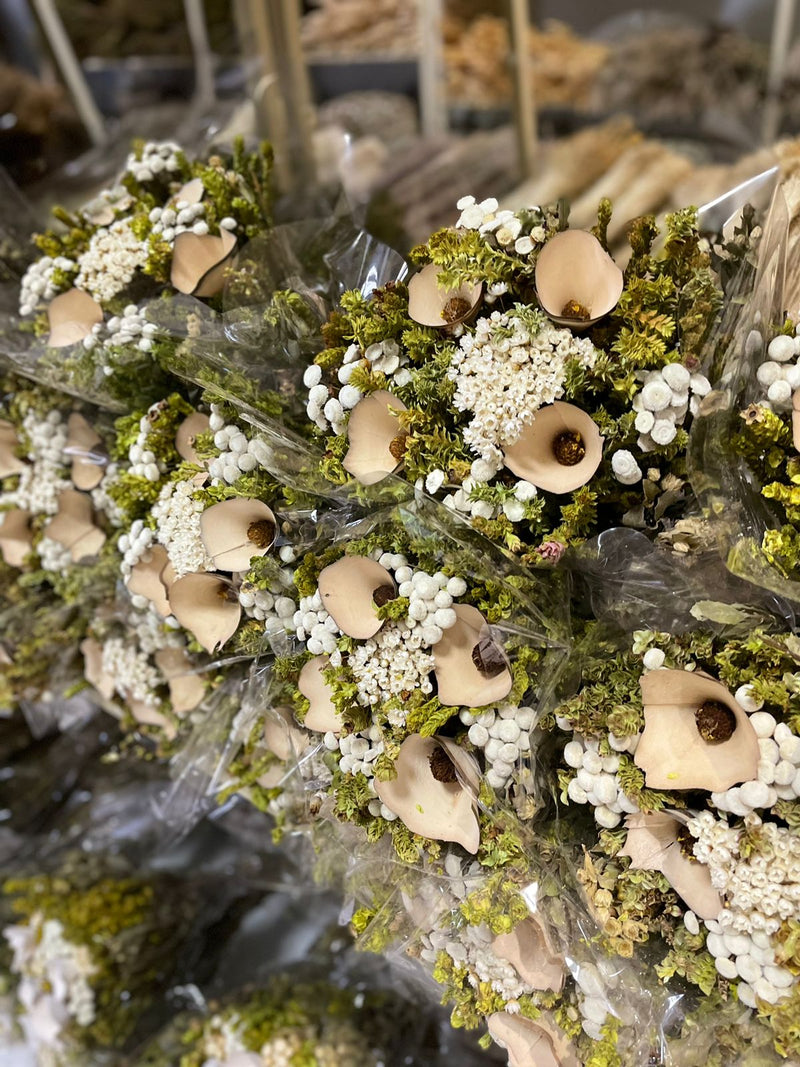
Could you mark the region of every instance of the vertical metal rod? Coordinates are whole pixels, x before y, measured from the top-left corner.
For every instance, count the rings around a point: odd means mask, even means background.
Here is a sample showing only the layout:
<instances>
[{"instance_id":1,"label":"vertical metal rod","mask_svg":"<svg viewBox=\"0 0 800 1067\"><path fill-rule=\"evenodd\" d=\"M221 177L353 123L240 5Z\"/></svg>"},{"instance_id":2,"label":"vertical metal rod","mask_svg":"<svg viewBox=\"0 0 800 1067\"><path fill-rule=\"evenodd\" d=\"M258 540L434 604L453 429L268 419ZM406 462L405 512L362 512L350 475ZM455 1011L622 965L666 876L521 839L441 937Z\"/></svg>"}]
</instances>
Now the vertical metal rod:
<instances>
[{"instance_id":1,"label":"vertical metal rod","mask_svg":"<svg viewBox=\"0 0 800 1067\"><path fill-rule=\"evenodd\" d=\"M201 0L184 0L184 9L187 28L193 52L195 76L194 105L201 111L213 105L216 99L214 79L214 62L209 40L204 6Z\"/></svg>"},{"instance_id":2,"label":"vertical metal rod","mask_svg":"<svg viewBox=\"0 0 800 1067\"><path fill-rule=\"evenodd\" d=\"M538 140L535 95L529 49L530 29L530 14L528 0L510 0L510 20L512 41L515 121L521 178L530 178L534 174Z\"/></svg>"},{"instance_id":3,"label":"vertical metal rod","mask_svg":"<svg viewBox=\"0 0 800 1067\"><path fill-rule=\"evenodd\" d=\"M282 31L281 38L286 68L284 91L288 112L291 117L289 133L293 160L294 180L312 184L316 176L313 143L313 133L315 122L315 115L308 74L302 47L301 34L301 17L300 0L282 0Z\"/></svg>"},{"instance_id":4,"label":"vertical metal rod","mask_svg":"<svg viewBox=\"0 0 800 1067\"><path fill-rule=\"evenodd\" d=\"M778 135L782 113L782 103L780 99L785 77L787 60L795 17L796 0L776 0L775 12L772 30L766 100L764 110L762 129L762 140L764 144L772 143Z\"/></svg>"},{"instance_id":5,"label":"vertical metal rod","mask_svg":"<svg viewBox=\"0 0 800 1067\"><path fill-rule=\"evenodd\" d=\"M32 0L33 7L80 118L86 129L93 144L100 145L107 143L108 135L104 121L91 93L78 60L55 5L54 0Z\"/></svg>"},{"instance_id":6,"label":"vertical metal rod","mask_svg":"<svg viewBox=\"0 0 800 1067\"><path fill-rule=\"evenodd\" d=\"M448 128L442 40L442 0L417 0L418 13L419 53L418 68L421 128L424 136L433 137L446 133Z\"/></svg>"}]
</instances>

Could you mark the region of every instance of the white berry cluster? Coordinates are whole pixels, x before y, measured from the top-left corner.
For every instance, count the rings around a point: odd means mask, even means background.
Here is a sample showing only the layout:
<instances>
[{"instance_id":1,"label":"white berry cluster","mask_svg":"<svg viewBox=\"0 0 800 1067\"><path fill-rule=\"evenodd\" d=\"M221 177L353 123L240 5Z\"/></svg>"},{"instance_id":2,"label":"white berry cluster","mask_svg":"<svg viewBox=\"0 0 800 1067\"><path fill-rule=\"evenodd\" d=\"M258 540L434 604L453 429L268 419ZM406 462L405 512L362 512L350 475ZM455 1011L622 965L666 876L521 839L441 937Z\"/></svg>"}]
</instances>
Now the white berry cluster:
<instances>
[{"instance_id":1,"label":"white berry cluster","mask_svg":"<svg viewBox=\"0 0 800 1067\"><path fill-rule=\"evenodd\" d=\"M689 830L696 839L693 850L698 860L708 865L713 885L725 898L725 906L716 921L706 920L708 950L714 956L718 972L728 979L739 979L739 997L745 1003L755 1008L757 998L773 1004L790 993L795 979L791 972L778 963L772 938L782 923L800 914L800 842L791 831L772 823L762 823L756 814L746 816L745 826L765 839L766 847L754 849L745 860L739 852L742 831L704 812L689 821ZM698 926L696 916L686 915L686 925L691 930Z\"/></svg>"},{"instance_id":2,"label":"white berry cluster","mask_svg":"<svg viewBox=\"0 0 800 1067\"><path fill-rule=\"evenodd\" d=\"M155 667L150 663L148 655L131 643L117 637L111 637L104 642L102 648L102 672L114 679L115 689L123 698L140 701L152 706L158 706L159 700L154 690L160 684L161 678Z\"/></svg>"},{"instance_id":3,"label":"white berry cluster","mask_svg":"<svg viewBox=\"0 0 800 1067\"><path fill-rule=\"evenodd\" d=\"M706 377L698 373L693 374L680 363L671 363L660 369L647 372L640 392L633 399L632 407L637 413L635 425L639 434L637 445L644 453L668 445L674 440L678 428L682 426L689 412L694 415L698 412L701 399L712 389L710 383Z\"/></svg>"},{"instance_id":4,"label":"white berry cluster","mask_svg":"<svg viewBox=\"0 0 800 1067\"><path fill-rule=\"evenodd\" d=\"M70 549L44 535L40 540L36 548L42 568L46 571L54 573L61 573L71 566L72 562Z\"/></svg>"},{"instance_id":5,"label":"white berry cluster","mask_svg":"<svg viewBox=\"0 0 800 1067\"><path fill-rule=\"evenodd\" d=\"M106 228L98 229L91 238L87 249L78 259L79 272L74 283L75 287L88 293L101 304L110 301L131 282L137 270L146 264L149 252L148 243L137 237L132 228L130 219L121 219Z\"/></svg>"},{"instance_id":6,"label":"white berry cluster","mask_svg":"<svg viewBox=\"0 0 800 1067\"><path fill-rule=\"evenodd\" d=\"M472 462L470 474L455 492L447 494L441 502L453 511L476 518L492 519L501 511L513 522L521 521L525 516L527 503L536 497L538 490L534 485L526 480L518 480L511 491L502 502L493 503L484 499L472 499L473 493L479 485L490 481L496 473L495 465L481 459ZM433 472L437 477L431 482L435 486L438 480L438 472ZM416 485L420 490L424 485L420 479Z\"/></svg>"},{"instance_id":7,"label":"white berry cluster","mask_svg":"<svg viewBox=\"0 0 800 1067\"><path fill-rule=\"evenodd\" d=\"M75 274L79 269L76 262L64 256L55 257L43 256L30 265L23 276L20 287L19 310L21 317L33 314L41 303L47 303L58 295L59 289L53 281L53 274L57 270Z\"/></svg>"},{"instance_id":8,"label":"white berry cluster","mask_svg":"<svg viewBox=\"0 0 800 1067\"><path fill-rule=\"evenodd\" d=\"M406 692L418 690L427 695L433 691L429 676L434 668L433 656L422 649L422 637L420 633L392 623L387 623L376 636L359 645L348 657L348 665L355 677L358 688L358 701L363 706L370 706ZM402 726L405 720L405 711L389 712L389 718L393 725Z\"/></svg>"},{"instance_id":9,"label":"white berry cluster","mask_svg":"<svg viewBox=\"0 0 800 1067\"><path fill-rule=\"evenodd\" d=\"M208 467L209 475L216 484L223 482L229 485L235 484L244 473L253 472L264 460L269 461L269 448L259 439L249 440L237 424L226 424L223 417L213 405L210 416L209 430L214 434L214 444L221 454L209 462Z\"/></svg>"},{"instance_id":10,"label":"white berry cluster","mask_svg":"<svg viewBox=\"0 0 800 1067\"><path fill-rule=\"evenodd\" d=\"M588 803L592 806L595 819L599 825L605 828L614 828L621 822L623 813L633 813L639 810L636 804L626 796L622 789L617 772L620 764L619 755L600 756L599 751L599 740L576 735L565 745L564 758L567 765L577 771L576 776L570 781L567 792L571 801L580 804Z\"/></svg>"},{"instance_id":11,"label":"white berry cluster","mask_svg":"<svg viewBox=\"0 0 800 1067\"><path fill-rule=\"evenodd\" d=\"M160 406L157 402L149 408L147 413L140 418L139 425L139 431L135 440L129 448L128 457L130 465L129 473L146 479L153 482L159 481L167 469L165 462L158 459L152 449L147 447L147 440L153 428L153 418L160 411Z\"/></svg>"},{"instance_id":12,"label":"white berry cluster","mask_svg":"<svg viewBox=\"0 0 800 1067\"><path fill-rule=\"evenodd\" d=\"M463 439L478 456L496 472L504 462L503 449L518 440L525 426L532 422L538 409L562 397L567 366L572 360L586 367L594 366L596 351L590 340L574 336L571 331L557 328L546 316L526 308L505 313L498 311L478 320L473 333L467 332L462 336L447 373L456 384L453 402L457 410L473 413Z\"/></svg>"},{"instance_id":13,"label":"white berry cluster","mask_svg":"<svg viewBox=\"0 0 800 1067\"><path fill-rule=\"evenodd\" d=\"M467 588L466 582L460 577L449 578L441 572L431 575L424 571L411 568L402 556L382 554L379 559L380 564L394 571L399 595L409 599L407 617L402 624L420 637L422 647L434 646L441 639L444 631L456 624L457 617L452 605L455 598L463 596Z\"/></svg>"},{"instance_id":14,"label":"white berry cluster","mask_svg":"<svg viewBox=\"0 0 800 1067\"><path fill-rule=\"evenodd\" d=\"M24 1005L28 1019L23 1021L23 1027L35 1046L41 1045L54 1051L63 1048L59 1035L72 1019L81 1027L90 1026L95 1017L95 997L89 980L97 971L87 947L72 943L66 938L63 925L57 920L45 918L37 912L24 924L5 927L3 935L13 951L11 971L22 977L17 990L18 1001Z\"/></svg>"},{"instance_id":15,"label":"white berry cluster","mask_svg":"<svg viewBox=\"0 0 800 1067\"><path fill-rule=\"evenodd\" d=\"M240 603L248 617L264 622L266 631L270 632L292 628L292 624L296 609L295 601L284 593L292 584L292 571L286 570L281 572L282 588L278 591L258 588L245 581L241 585L238 595Z\"/></svg>"},{"instance_id":16,"label":"white berry cluster","mask_svg":"<svg viewBox=\"0 0 800 1067\"><path fill-rule=\"evenodd\" d=\"M133 522L128 530L122 533L118 539L117 546L122 556L120 567L121 572L124 578L129 577L133 567L146 556L154 540L154 531L145 525L142 519L138 519Z\"/></svg>"},{"instance_id":17,"label":"white berry cluster","mask_svg":"<svg viewBox=\"0 0 800 1067\"><path fill-rule=\"evenodd\" d=\"M397 341L393 339L387 339L380 342L376 342L370 345L364 350L363 355L373 371L383 373L386 377L394 376L395 384L404 384L404 379L397 381L397 371L408 363L408 356L400 347Z\"/></svg>"},{"instance_id":18,"label":"white berry cluster","mask_svg":"<svg viewBox=\"0 0 800 1067\"><path fill-rule=\"evenodd\" d=\"M516 214L508 209L498 210L499 204L495 198L489 198L477 203L474 196L466 196L459 199L456 206L461 213L456 224L457 228L476 229L484 236L493 235L498 244L505 249L513 246L515 252L520 255L529 255L537 245L544 243L546 235L545 229L541 224L531 227L530 222L526 225L521 213ZM526 214L537 212L537 208L530 209Z\"/></svg>"},{"instance_id":19,"label":"white berry cluster","mask_svg":"<svg viewBox=\"0 0 800 1067\"><path fill-rule=\"evenodd\" d=\"M374 761L384 752L384 745L379 726L373 725L359 734L344 735L336 739L341 758L339 762L339 768L342 772L353 775L361 774L370 779L374 776ZM326 748L330 749L332 734L325 734L325 741Z\"/></svg>"},{"instance_id":20,"label":"white berry cluster","mask_svg":"<svg viewBox=\"0 0 800 1067\"><path fill-rule=\"evenodd\" d=\"M64 450L67 439L67 423L59 411L54 409L43 418L31 411L26 414L22 423L23 436L27 443L27 458L32 462L21 471L17 487L3 495L3 503L37 514L54 515L58 512L58 497L61 492L72 487L72 483L65 475Z\"/></svg>"},{"instance_id":21,"label":"white berry cluster","mask_svg":"<svg viewBox=\"0 0 800 1067\"><path fill-rule=\"evenodd\" d=\"M477 715L464 708L460 713L460 721L469 728L468 739L474 746L483 750L487 765L486 780L489 786L496 789L502 789L508 784L520 759L525 759L530 751L530 732L534 724L535 714L531 708L504 703L495 708L489 708Z\"/></svg>"},{"instance_id":22,"label":"white berry cluster","mask_svg":"<svg viewBox=\"0 0 800 1067\"><path fill-rule=\"evenodd\" d=\"M337 640L340 630L323 605L320 593L317 589L313 595L302 597L293 618L293 624L298 640L306 642L308 651L315 655L335 653L337 646Z\"/></svg>"},{"instance_id":23,"label":"white berry cluster","mask_svg":"<svg viewBox=\"0 0 800 1067\"><path fill-rule=\"evenodd\" d=\"M171 142L147 142L142 148L140 160L135 153L130 153L127 158L125 168L139 182L149 182L159 175L167 176L179 171L181 166L179 155L182 150L178 144Z\"/></svg>"},{"instance_id":24,"label":"white berry cluster","mask_svg":"<svg viewBox=\"0 0 800 1067\"><path fill-rule=\"evenodd\" d=\"M181 633L173 627L178 627L177 621L171 615L165 619L156 611L149 600L144 608L131 611L126 620L129 634L135 641L141 653L148 656L162 649L185 647L185 640Z\"/></svg>"},{"instance_id":25,"label":"white berry cluster","mask_svg":"<svg viewBox=\"0 0 800 1067\"><path fill-rule=\"evenodd\" d=\"M576 982L578 994L578 1006L582 1019L582 1029L591 1038L598 1041L602 1039L602 1028L609 1014L613 1014L608 999L608 987L614 980L613 973L607 973L600 969L608 961L600 960L598 965L588 961L581 961L580 965L574 965L571 969Z\"/></svg>"},{"instance_id":26,"label":"white berry cluster","mask_svg":"<svg viewBox=\"0 0 800 1067\"><path fill-rule=\"evenodd\" d=\"M758 737L760 755L756 779L731 788L724 792L711 794L711 801L719 809L742 817L757 809L772 807L778 799L793 800L800 796L800 737L793 733L786 723L778 723L770 713L758 710L748 717ZM740 691L735 695L740 704L745 698L740 699Z\"/></svg>"},{"instance_id":27,"label":"white berry cluster","mask_svg":"<svg viewBox=\"0 0 800 1067\"><path fill-rule=\"evenodd\" d=\"M158 332L158 327L154 324L147 321L146 312L132 304L126 306L121 315L110 318L106 324L107 336L105 342L107 346L124 346L135 342L138 349L145 352L150 351L152 347L152 340Z\"/></svg>"},{"instance_id":28,"label":"white berry cluster","mask_svg":"<svg viewBox=\"0 0 800 1067\"><path fill-rule=\"evenodd\" d=\"M757 382L762 386L769 406L777 411L786 411L792 407L792 393L800 387L800 365L797 358L800 354L800 336L778 335L770 343L767 350L767 359L758 366L756 373Z\"/></svg>"},{"instance_id":29,"label":"white berry cluster","mask_svg":"<svg viewBox=\"0 0 800 1067\"><path fill-rule=\"evenodd\" d=\"M173 206L156 206L149 212L149 219L152 224L152 233L171 244L180 233L191 232L199 236L207 235L210 229L205 219L206 205L202 202L191 204L184 200L180 200ZM222 222L223 228L233 230L237 227L235 220L226 218Z\"/></svg>"},{"instance_id":30,"label":"white berry cluster","mask_svg":"<svg viewBox=\"0 0 800 1067\"><path fill-rule=\"evenodd\" d=\"M157 501L152 505L151 514L156 523L155 532L158 542L164 546L175 572L176 579L186 575L215 569L203 543L200 531L200 518L204 508L203 502L194 498L195 487L191 481L167 482L161 490Z\"/></svg>"}]
</instances>

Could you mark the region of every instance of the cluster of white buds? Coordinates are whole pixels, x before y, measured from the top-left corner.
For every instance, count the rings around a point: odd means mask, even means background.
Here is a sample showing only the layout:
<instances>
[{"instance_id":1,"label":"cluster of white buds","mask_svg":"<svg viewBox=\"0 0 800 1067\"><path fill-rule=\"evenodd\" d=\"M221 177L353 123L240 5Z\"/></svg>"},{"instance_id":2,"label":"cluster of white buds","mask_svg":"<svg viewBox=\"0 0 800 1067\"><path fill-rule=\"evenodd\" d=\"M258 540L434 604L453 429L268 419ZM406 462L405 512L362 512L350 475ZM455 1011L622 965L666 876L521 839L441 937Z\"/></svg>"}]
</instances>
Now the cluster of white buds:
<instances>
[{"instance_id":1,"label":"cluster of white buds","mask_svg":"<svg viewBox=\"0 0 800 1067\"><path fill-rule=\"evenodd\" d=\"M634 398L632 407L637 413L635 425L639 433L638 446L644 453L670 444L676 436L677 428L682 426L688 413L695 415L699 409L700 401L711 389L710 381L700 373L693 374L680 363L671 363L660 369L645 373L643 388Z\"/></svg>"},{"instance_id":2,"label":"cluster of white buds","mask_svg":"<svg viewBox=\"0 0 800 1067\"><path fill-rule=\"evenodd\" d=\"M767 349L767 359L758 366L756 373L757 382L764 388L769 406L778 411L786 411L792 407L792 395L800 386L800 366L797 361L800 351L800 336L792 336L781 334L772 339Z\"/></svg>"},{"instance_id":3,"label":"cluster of white buds","mask_svg":"<svg viewBox=\"0 0 800 1067\"><path fill-rule=\"evenodd\" d=\"M535 719L534 711L530 707L502 704L496 708L488 708L476 715L464 708L460 713L460 722L469 727L468 740L483 751L487 766L486 780L488 785L495 789L504 789L511 779L519 760L527 757L531 746L530 735Z\"/></svg>"}]
</instances>

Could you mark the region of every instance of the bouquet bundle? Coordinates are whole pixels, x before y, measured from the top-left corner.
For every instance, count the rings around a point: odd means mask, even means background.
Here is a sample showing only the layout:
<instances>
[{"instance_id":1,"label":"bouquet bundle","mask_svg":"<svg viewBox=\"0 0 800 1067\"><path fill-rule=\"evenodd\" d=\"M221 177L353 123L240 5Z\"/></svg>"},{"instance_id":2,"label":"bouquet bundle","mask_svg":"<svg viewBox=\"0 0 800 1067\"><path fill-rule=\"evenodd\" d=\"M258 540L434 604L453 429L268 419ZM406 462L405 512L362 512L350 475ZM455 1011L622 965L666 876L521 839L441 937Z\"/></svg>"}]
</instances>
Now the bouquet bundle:
<instances>
[{"instance_id":1,"label":"bouquet bundle","mask_svg":"<svg viewBox=\"0 0 800 1067\"><path fill-rule=\"evenodd\" d=\"M516 1067L661 1063L759 1063L797 1054L795 927L796 642L779 601L707 595L715 518L702 514L690 491L714 468L699 461L721 393L711 387L743 294L764 290L750 269L758 232L748 222L715 259L690 209L668 217L663 236L651 218L632 222L624 271L607 253L608 202L591 232L569 229L565 205L510 212L463 197L457 222L412 252L412 278L397 255L345 222L268 227L267 154L199 163L144 145L108 206L115 219L59 245L65 261L24 275L24 311L50 339L5 349L15 372L36 378L33 387L9 377L0 439L3 579L21 638L4 638L6 705L85 693L120 719L131 751L170 758L176 781L163 812L183 828L210 804L240 794L271 816L276 838L303 832L315 844L319 876L346 888L351 922L362 947L413 959L442 985L456 1025L485 1029ZM692 607L689 625L673 611L651 626L629 586L614 607L622 630L609 637L601 608L614 592L579 595L593 562L622 545L621 571L652 568L653 582L679 580L669 552L689 557L681 588ZM782 321L758 381L774 411L741 423L780 434L762 461L793 478L787 440L794 341ZM263 1062L272 1032L223 1021L197 1027L196 1062ZM141 243L115 293L93 254L141 232ZM36 666L39 649L65 665L58 685ZM206 189L202 219L181 182ZM130 305L140 328L111 324ZM72 330L90 299L95 320ZM180 250L197 251L190 279Z\"/></svg>"}]
</instances>

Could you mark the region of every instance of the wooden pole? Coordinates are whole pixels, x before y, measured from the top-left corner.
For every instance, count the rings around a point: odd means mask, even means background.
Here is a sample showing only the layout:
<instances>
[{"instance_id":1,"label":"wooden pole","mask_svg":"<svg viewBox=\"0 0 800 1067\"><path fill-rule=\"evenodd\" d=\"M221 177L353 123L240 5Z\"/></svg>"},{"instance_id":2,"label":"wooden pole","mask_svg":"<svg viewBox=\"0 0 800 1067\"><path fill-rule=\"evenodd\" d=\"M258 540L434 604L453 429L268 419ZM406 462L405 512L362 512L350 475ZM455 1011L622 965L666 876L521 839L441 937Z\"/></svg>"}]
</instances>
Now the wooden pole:
<instances>
[{"instance_id":1,"label":"wooden pole","mask_svg":"<svg viewBox=\"0 0 800 1067\"><path fill-rule=\"evenodd\" d=\"M795 16L796 0L776 0L772 31L767 87L767 96L765 104L762 128L762 139L764 144L772 144L779 134L782 113L781 95L785 78L787 58L790 46Z\"/></svg>"},{"instance_id":2,"label":"wooden pole","mask_svg":"<svg viewBox=\"0 0 800 1067\"><path fill-rule=\"evenodd\" d=\"M419 39L420 37L418 65L420 117L422 133L426 138L444 135L448 128L442 36L442 0L417 0Z\"/></svg>"},{"instance_id":3,"label":"wooden pole","mask_svg":"<svg viewBox=\"0 0 800 1067\"><path fill-rule=\"evenodd\" d=\"M184 12L194 60L195 84L193 102L198 111L206 110L214 104L216 97L214 79L214 62L209 40L204 7L201 0L184 0Z\"/></svg>"},{"instance_id":4,"label":"wooden pole","mask_svg":"<svg viewBox=\"0 0 800 1067\"><path fill-rule=\"evenodd\" d=\"M85 78L81 67L53 0L32 0L32 5L79 116L86 129L93 144L100 145L107 143L108 135L102 115L94 100Z\"/></svg>"},{"instance_id":5,"label":"wooden pole","mask_svg":"<svg viewBox=\"0 0 800 1067\"><path fill-rule=\"evenodd\" d=\"M537 155L538 142L535 97L532 70L529 51L530 27L529 0L510 0L510 17L513 61L515 121L521 178L526 180L534 174Z\"/></svg>"}]
</instances>

